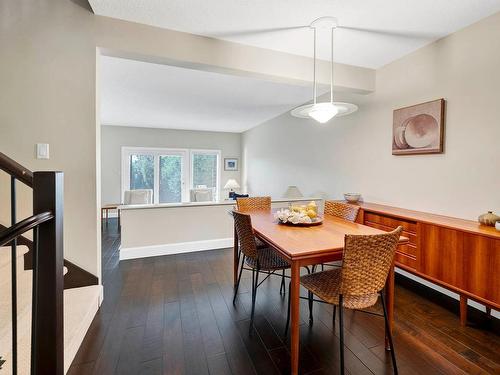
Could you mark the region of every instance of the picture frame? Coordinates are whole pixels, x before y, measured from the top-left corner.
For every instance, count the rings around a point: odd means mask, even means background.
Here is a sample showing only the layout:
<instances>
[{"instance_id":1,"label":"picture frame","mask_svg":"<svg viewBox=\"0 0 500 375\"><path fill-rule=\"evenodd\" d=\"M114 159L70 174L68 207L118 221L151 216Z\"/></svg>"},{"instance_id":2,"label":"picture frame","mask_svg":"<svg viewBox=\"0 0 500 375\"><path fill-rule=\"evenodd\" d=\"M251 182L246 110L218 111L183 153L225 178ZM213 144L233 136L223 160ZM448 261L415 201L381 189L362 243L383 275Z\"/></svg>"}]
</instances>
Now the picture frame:
<instances>
[{"instance_id":1,"label":"picture frame","mask_svg":"<svg viewBox=\"0 0 500 375\"><path fill-rule=\"evenodd\" d=\"M224 158L224 170L227 171L238 171L238 158Z\"/></svg>"},{"instance_id":2,"label":"picture frame","mask_svg":"<svg viewBox=\"0 0 500 375\"><path fill-rule=\"evenodd\" d=\"M392 155L398 155L433 154L444 152L444 132L445 110L445 98L435 100L393 110Z\"/></svg>"}]
</instances>

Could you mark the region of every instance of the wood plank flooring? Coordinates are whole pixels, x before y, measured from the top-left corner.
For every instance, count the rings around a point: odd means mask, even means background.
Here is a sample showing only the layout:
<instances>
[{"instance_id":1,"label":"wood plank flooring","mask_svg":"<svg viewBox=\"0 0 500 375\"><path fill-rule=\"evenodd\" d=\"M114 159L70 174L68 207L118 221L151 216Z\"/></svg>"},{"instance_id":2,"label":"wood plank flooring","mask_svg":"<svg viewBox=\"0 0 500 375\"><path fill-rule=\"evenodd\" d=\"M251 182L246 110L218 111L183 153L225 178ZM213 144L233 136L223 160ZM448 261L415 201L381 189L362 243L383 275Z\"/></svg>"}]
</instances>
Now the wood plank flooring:
<instances>
[{"instance_id":1,"label":"wood plank flooring","mask_svg":"<svg viewBox=\"0 0 500 375\"><path fill-rule=\"evenodd\" d=\"M254 335L249 337L250 286L249 273L244 274L236 304L232 305L232 251L228 249L117 262L120 239L115 220L111 219L108 227L104 226L102 242L104 301L69 371L70 375L87 374L289 374L289 353L287 343L282 337L286 316L286 299L279 295L279 278L266 281L258 290ZM437 304L434 296L428 289L416 288L406 280L398 280L396 289L395 334L396 355L401 374L500 374L500 337L493 332L495 324L482 314L472 314L474 326L460 328L457 303L439 299ZM358 312L347 311L345 315L346 374L392 374L390 356L384 350L383 319ZM338 374L339 326L332 328L332 308L326 305L314 304L314 325L310 328L307 322L307 302L301 308L301 372L305 374Z\"/></svg>"}]
</instances>

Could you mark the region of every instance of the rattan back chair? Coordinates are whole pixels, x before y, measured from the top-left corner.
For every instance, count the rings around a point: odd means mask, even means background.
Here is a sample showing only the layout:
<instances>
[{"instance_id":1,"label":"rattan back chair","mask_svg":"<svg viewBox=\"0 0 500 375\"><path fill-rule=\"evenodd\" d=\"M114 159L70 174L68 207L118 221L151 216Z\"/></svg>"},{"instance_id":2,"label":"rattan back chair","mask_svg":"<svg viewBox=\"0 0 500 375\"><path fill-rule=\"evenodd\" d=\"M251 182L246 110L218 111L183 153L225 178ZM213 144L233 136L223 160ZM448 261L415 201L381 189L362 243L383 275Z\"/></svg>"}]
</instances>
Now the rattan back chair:
<instances>
[{"instance_id":1,"label":"rattan back chair","mask_svg":"<svg viewBox=\"0 0 500 375\"><path fill-rule=\"evenodd\" d=\"M244 256L245 256L258 262L257 246L256 245L255 238L252 227L251 219L250 215L234 211L233 212L234 224L236 233L239 241L239 248Z\"/></svg>"},{"instance_id":2,"label":"rattan back chair","mask_svg":"<svg viewBox=\"0 0 500 375\"><path fill-rule=\"evenodd\" d=\"M257 210L267 211L271 211L271 197L267 196L261 197L244 197L236 199L237 207L238 212L245 212ZM257 248L267 247L268 246L256 237L256 242Z\"/></svg>"},{"instance_id":3,"label":"rattan back chair","mask_svg":"<svg viewBox=\"0 0 500 375\"><path fill-rule=\"evenodd\" d=\"M391 267L402 230L401 226L389 233L374 235L346 235L341 272L341 284L340 293L345 296L368 296L380 292L384 287Z\"/></svg>"},{"instance_id":4,"label":"rattan back chair","mask_svg":"<svg viewBox=\"0 0 500 375\"><path fill-rule=\"evenodd\" d=\"M266 245L265 247L257 247L256 241L252 227L251 216L248 214L236 211L233 211L234 225L239 244L241 263L237 280L234 290L233 303L235 303L243 269L252 270L252 305L249 332L252 332L254 316L256 295L258 286L268 277L274 274L278 271L281 271L282 282L281 282L280 293L285 292L285 270L290 268L290 264L279 256L275 250ZM266 278L259 283L259 273L262 271L268 275Z\"/></svg>"},{"instance_id":5,"label":"rattan back chair","mask_svg":"<svg viewBox=\"0 0 500 375\"><path fill-rule=\"evenodd\" d=\"M356 220L360 207L342 202L326 200L324 210L325 215L329 215L337 217L353 222Z\"/></svg>"},{"instance_id":6,"label":"rattan back chair","mask_svg":"<svg viewBox=\"0 0 500 375\"><path fill-rule=\"evenodd\" d=\"M261 197L254 197L238 198L236 199L237 207L238 211L245 212L243 211L258 210L271 210L271 196L263 196Z\"/></svg>"},{"instance_id":7,"label":"rattan back chair","mask_svg":"<svg viewBox=\"0 0 500 375\"><path fill-rule=\"evenodd\" d=\"M389 340L394 374L398 373L392 337L389 326L383 292L394 258L395 252L403 229L400 225L394 231L382 234L370 235L346 235L341 268L334 269L305 275L300 278L301 285L308 290L309 310L310 315L309 322L313 325L313 317L312 313L313 301L317 301L334 305L333 316L333 326L335 327L336 306L339 306L340 344L340 356L341 374L344 374L344 341L343 312L344 308L353 309L364 309L375 305L380 295L382 304L386 330ZM285 332L288 330L289 320L288 315ZM321 300L314 300L314 295L318 296Z\"/></svg>"}]
</instances>

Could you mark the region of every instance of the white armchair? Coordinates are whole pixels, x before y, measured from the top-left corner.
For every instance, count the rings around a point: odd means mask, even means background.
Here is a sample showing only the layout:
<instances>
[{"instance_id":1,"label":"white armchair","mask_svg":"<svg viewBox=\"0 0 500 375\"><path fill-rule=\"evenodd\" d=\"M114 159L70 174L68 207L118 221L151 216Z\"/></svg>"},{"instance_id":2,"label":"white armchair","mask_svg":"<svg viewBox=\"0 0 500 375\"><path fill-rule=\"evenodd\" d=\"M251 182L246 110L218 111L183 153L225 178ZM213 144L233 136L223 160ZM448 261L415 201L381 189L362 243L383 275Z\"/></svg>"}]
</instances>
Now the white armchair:
<instances>
[{"instance_id":1,"label":"white armchair","mask_svg":"<svg viewBox=\"0 0 500 375\"><path fill-rule=\"evenodd\" d=\"M138 189L136 190L126 190L124 193L124 205L147 204L153 204L153 189Z\"/></svg>"},{"instance_id":2,"label":"white armchair","mask_svg":"<svg viewBox=\"0 0 500 375\"><path fill-rule=\"evenodd\" d=\"M214 199L214 189L212 188L196 188L190 190L190 201L193 202L202 202L213 201Z\"/></svg>"}]
</instances>

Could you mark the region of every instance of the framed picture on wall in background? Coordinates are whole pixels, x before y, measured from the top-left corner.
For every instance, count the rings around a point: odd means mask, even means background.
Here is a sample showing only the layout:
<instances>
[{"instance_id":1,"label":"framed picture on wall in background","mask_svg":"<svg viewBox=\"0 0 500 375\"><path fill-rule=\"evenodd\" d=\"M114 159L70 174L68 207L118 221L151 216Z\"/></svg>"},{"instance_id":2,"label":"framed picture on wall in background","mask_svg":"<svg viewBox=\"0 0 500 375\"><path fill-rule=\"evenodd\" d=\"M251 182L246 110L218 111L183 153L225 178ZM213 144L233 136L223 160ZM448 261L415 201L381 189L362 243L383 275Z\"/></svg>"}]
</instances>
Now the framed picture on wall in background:
<instances>
[{"instance_id":1,"label":"framed picture on wall in background","mask_svg":"<svg viewBox=\"0 0 500 375\"><path fill-rule=\"evenodd\" d=\"M238 159L236 158L224 158L224 170L227 171L238 171Z\"/></svg>"},{"instance_id":2,"label":"framed picture on wall in background","mask_svg":"<svg viewBox=\"0 0 500 375\"><path fill-rule=\"evenodd\" d=\"M432 101L394 110L393 115L393 132L392 155L424 154L443 153L444 135L445 99L439 99Z\"/></svg>"}]
</instances>

